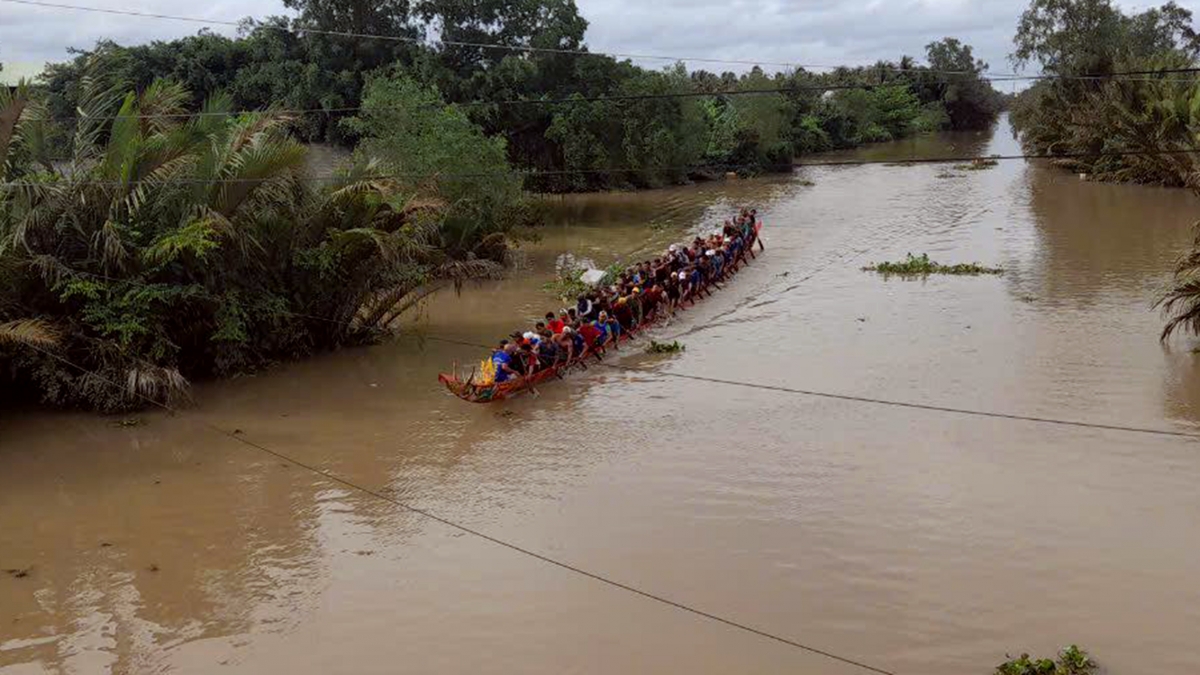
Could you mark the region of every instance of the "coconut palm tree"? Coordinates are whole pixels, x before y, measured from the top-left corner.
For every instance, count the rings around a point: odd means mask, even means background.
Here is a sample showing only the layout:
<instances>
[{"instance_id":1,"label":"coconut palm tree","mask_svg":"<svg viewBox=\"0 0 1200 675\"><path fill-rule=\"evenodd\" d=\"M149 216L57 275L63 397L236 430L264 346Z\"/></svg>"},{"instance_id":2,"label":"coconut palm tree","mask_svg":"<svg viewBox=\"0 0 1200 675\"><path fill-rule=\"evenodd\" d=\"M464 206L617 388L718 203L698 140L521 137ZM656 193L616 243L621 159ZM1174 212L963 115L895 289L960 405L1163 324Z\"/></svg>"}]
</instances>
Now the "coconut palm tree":
<instances>
[{"instance_id":1,"label":"coconut palm tree","mask_svg":"<svg viewBox=\"0 0 1200 675\"><path fill-rule=\"evenodd\" d=\"M183 108L190 95L178 85L158 81L138 94L105 88L85 77L68 159L55 164L47 151L47 123L25 89L0 100L0 156L6 182L0 200L0 280L11 279L0 291L0 344L46 345L53 336L64 354L96 375L88 376L62 369L54 372L57 401L114 409L136 405L141 398L165 400L184 395L191 376L238 372L270 361L376 335L439 283L494 273L506 249L503 237L481 229L465 238L460 228L445 229L446 204L434 190L391 180L388 166L364 157L327 185L304 179L304 148L288 135L289 117L273 111L233 115L228 97L210 98L199 115L187 115ZM112 381L125 384L122 391L113 392Z\"/></svg>"},{"instance_id":2,"label":"coconut palm tree","mask_svg":"<svg viewBox=\"0 0 1200 675\"><path fill-rule=\"evenodd\" d=\"M1198 223L1191 251L1180 259L1175 268L1172 285L1158 300L1155 306L1160 309L1168 319L1161 333L1160 339L1165 342L1176 330L1185 329L1194 334L1200 334L1200 223Z\"/></svg>"}]
</instances>

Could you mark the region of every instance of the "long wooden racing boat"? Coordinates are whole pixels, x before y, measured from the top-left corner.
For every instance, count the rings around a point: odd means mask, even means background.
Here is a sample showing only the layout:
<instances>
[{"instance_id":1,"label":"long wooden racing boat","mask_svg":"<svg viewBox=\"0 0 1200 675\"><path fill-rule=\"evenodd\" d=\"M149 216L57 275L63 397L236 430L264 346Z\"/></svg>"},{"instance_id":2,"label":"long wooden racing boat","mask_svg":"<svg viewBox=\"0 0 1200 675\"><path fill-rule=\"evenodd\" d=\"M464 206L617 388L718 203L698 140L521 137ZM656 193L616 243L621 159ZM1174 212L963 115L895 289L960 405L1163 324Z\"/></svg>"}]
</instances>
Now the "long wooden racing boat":
<instances>
[{"instance_id":1,"label":"long wooden racing boat","mask_svg":"<svg viewBox=\"0 0 1200 675\"><path fill-rule=\"evenodd\" d=\"M598 346L587 346L582 353L569 362L543 367L528 376L516 377L504 382L477 382L475 372L460 375L456 365L453 373L439 373L439 381L454 395L466 401L478 403L487 403L503 400L533 389L540 384L563 377L573 369L586 369L589 360L598 361L608 349L608 345ZM638 334L660 323L667 313L663 312L648 321L620 333L618 344L630 341ZM736 268L730 271L734 274L756 257L752 250L753 244L757 241L763 225L761 221L754 226L754 239L745 248ZM681 311L688 308L680 304L676 311ZM699 298L695 298L687 306L694 305ZM711 290L711 284L704 289Z\"/></svg>"}]
</instances>

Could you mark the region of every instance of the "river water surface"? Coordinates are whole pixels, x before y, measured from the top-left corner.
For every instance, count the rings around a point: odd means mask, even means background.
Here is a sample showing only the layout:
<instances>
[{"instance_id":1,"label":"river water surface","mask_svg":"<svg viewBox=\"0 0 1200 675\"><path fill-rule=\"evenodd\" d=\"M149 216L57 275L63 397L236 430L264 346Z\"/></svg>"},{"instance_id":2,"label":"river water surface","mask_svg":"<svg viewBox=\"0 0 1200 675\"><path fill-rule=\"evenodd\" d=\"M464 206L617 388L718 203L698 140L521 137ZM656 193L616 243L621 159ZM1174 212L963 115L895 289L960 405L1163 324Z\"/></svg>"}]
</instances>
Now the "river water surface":
<instances>
[{"instance_id":1,"label":"river water surface","mask_svg":"<svg viewBox=\"0 0 1200 675\"><path fill-rule=\"evenodd\" d=\"M456 531L204 428L207 423L355 483L579 567L819 648L904 674L985 674L1009 652L1050 653L1069 641L1084 645L1114 673L1200 673L1200 445L1187 439L881 405L684 379L691 375L922 404L1172 430L1193 430L1200 421L1200 368L1188 342L1159 346L1160 319L1149 306L1200 209L1188 192L1090 183L1032 163L1005 162L995 169L971 172L927 165L812 168L792 176L629 194L574 196L553 201L553 221L510 279L435 297L409 327L424 335L324 356L239 380L199 386L194 406L175 418L147 412L133 428L93 415L25 412L0 418L0 569L27 573L0 573L0 673L853 673L855 668L681 612ZM628 350L617 361L638 371L593 368L528 397L489 407L463 403L439 389L435 376L454 362L477 362L480 351L429 337L488 343L554 306L540 289L560 255L571 252L605 264L708 228L741 204L756 204L766 220L767 253L711 298L655 333L687 344L683 354L651 357ZM910 252L1004 267L1003 276L884 279L858 268ZM1004 123L994 135L942 136L870 148L850 156L877 158L1016 150Z\"/></svg>"}]
</instances>

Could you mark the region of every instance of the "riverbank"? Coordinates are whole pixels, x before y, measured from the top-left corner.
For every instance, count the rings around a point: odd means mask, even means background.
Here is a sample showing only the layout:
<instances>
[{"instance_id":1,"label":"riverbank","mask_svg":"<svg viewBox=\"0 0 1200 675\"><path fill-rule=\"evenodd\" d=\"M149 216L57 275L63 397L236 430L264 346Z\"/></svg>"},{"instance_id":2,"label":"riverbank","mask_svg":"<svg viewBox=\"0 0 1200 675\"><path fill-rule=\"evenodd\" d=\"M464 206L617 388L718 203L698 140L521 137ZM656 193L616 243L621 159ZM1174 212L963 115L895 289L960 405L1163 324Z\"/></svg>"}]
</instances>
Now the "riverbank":
<instances>
[{"instance_id":1,"label":"riverbank","mask_svg":"<svg viewBox=\"0 0 1200 675\"><path fill-rule=\"evenodd\" d=\"M268 374L197 386L195 405L177 416L140 412L141 425L122 427L95 415L45 412L0 416L0 524L6 533L0 569L32 568L23 579L0 574L0 673L155 669L172 673L327 672L351 661L360 672L391 673L397 663L430 672L836 672L822 660L664 610L462 535L202 428L209 424L410 504L639 587L895 671L948 675L985 673L1008 653L1050 654L1071 641L1084 645L1112 672L1200 672L1194 636L1200 593L1193 584L1200 461L1188 441L808 397L666 376L671 373L963 408L1187 431L1200 425L1200 356L1157 346L1159 319L1147 302L1188 233L1199 200L1183 191L1085 182L1037 164L1006 162L941 180L938 167L859 166L806 169L803 174L631 193L555 197L540 241L528 244L522 274L436 295L398 340L285 365ZM624 258L674 241L743 203L758 203L768 225L767 252L724 290L652 337L687 342L686 353L651 357L630 351L618 361L636 372L595 369L498 408L466 405L438 389L438 370L479 359L480 350L416 337L416 332L475 342L509 332L514 318L539 316L550 299L539 290L565 252ZM1004 276L883 279L858 270L871 259L894 260L909 251L1005 267ZM870 148L850 156L877 159L959 148L972 137L951 135ZM975 141L981 155L1013 151L1004 127Z\"/></svg>"}]
</instances>

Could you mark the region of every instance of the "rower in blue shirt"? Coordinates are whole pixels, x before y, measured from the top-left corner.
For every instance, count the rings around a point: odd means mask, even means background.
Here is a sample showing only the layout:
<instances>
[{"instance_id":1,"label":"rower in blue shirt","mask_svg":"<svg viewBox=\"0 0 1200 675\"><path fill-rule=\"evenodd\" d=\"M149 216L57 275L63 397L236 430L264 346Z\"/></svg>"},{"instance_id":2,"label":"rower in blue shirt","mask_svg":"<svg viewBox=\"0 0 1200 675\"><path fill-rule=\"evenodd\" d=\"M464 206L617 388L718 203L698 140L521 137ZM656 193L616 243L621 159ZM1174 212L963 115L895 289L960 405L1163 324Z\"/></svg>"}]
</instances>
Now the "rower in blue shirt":
<instances>
[{"instance_id":1,"label":"rower in blue shirt","mask_svg":"<svg viewBox=\"0 0 1200 675\"><path fill-rule=\"evenodd\" d=\"M494 381L497 383L503 383L514 377L519 377L519 373L511 367L512 355L515 350L515 345L507 340L501 340L498 349L492 354L492 361L495 368L495 374Z\"/></svg>"}]
</instances>

